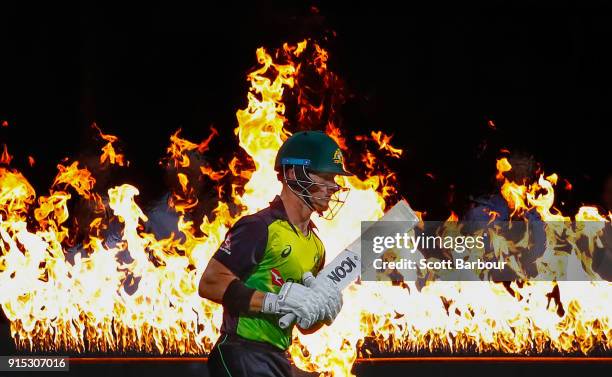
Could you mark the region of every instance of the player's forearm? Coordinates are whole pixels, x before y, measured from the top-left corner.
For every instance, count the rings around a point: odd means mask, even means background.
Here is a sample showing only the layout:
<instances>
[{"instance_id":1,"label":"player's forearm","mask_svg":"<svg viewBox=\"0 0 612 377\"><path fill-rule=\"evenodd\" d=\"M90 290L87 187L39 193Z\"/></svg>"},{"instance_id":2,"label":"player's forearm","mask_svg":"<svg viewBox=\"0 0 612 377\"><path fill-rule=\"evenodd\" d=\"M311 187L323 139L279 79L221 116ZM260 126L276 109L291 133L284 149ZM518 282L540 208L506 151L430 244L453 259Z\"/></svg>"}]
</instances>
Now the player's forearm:
<instances>
[{"instance_id":1,"label":"player's forearm","mask_svg":"<svg viewBox=\"0 0 612 377\"><path fill-rule=\"evenodd\" d=\"M212 260L207 267L200 281L198 290L200 296L220 304L223 304L223 300L229 285L238 278L216 261ZM260 312L262 307L265 294L264 292L255 290L250 298L248 310L252 312Z\"/></svg>"},{"instance_id":2,"label":"player's forearm","mask_svg":"<svg viewBox=\"0 0 612 377\"><path fill-rule=\"evenodd\" d=\"M200 284L199 292L201 297L208 299L217 303L222 304L223 302L223 297L228 286L229 282L224 282L224 284L214 283L206 283L206 279L202 281L204 282ZM249 305L249 311L254 312L260 312L263 304L265 293L261 291L255 291L251 297Z\"/></svg>"},{"instance_id":3,"label":"player's forearm","mask_svg":"<svg viewBox=\"0 0 612 377\"><path fill-rule=\"evenodd\" d=\"M223 299L224 294L228 286L236 277L235 275L220 263L213 259L209 263L203 274L199 283L198 292L201 297L205 298L217 303L221 304Z\"/></svg>"},{"instance_id":4,"label":"player's forearm","mask_svg":"<svg viewBox=\"0 0 612 377\"><path fill-rule=\"evenodd\" d=\"M222 302L223 296L226 289L228 285L231 280L224 279L222 278L218 279L214 279L209 276L203 276L201 280L200 280L198 292L201 297L208 299L219 304L223 303Z\"/></svg>"}]
</instances>

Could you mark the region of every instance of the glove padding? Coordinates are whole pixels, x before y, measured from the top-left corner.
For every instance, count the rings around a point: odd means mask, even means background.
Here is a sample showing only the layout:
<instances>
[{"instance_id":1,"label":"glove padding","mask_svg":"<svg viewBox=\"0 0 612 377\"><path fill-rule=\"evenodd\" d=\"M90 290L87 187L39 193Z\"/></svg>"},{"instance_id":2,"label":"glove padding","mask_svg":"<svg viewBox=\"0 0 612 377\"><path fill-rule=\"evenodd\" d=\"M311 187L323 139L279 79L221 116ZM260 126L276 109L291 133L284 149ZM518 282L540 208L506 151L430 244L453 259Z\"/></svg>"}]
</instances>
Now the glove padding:
<instances>
[{"instance_id":1,"label":"glove padding","mask_svg":"<svg viewBox=\"0 0 612 377\"><path fill-rule=\"evenodd\" d=\"M332 283L329 279L322 277L318 279L314 278L310 271L303 274L303 280L306 286L317 294L320 305L316 320L312 323L302 320L302 318L298 316L298 323L301 328L307 329L317 322L323 321L329 325L334 321L341 309L343 304L342 294L336 285Z\"/></svg>"},{"instance_id":2,"label":"glove padding","mask_svg":"<svg viewBox=\"0 0 612 377\"><path fill-rule=\"evenodd\" d=\"M320 295L313 290L298 283L288 282L283 284L278 294L268 292L264 297L262 308L262 312L272 314L279 314L294 313L300 320L300 326L304 328L311 327L314 323L318 321L321 314L325 312L324 304Z\"/></svg>"},{"instance_id":3,"label":"glove padding","mask_svg":"<svg viewBox=\"0 0 612 377\"><path fill-rule=\"evenodd\" d=\"M325 299L325 313L322 320L329 324L333 322L339 313L343 305L343 299L342 294L338 287L329 280L330 279L316 279L312 284L311 288L317 293Z\"/></svg>"}]
</instances>

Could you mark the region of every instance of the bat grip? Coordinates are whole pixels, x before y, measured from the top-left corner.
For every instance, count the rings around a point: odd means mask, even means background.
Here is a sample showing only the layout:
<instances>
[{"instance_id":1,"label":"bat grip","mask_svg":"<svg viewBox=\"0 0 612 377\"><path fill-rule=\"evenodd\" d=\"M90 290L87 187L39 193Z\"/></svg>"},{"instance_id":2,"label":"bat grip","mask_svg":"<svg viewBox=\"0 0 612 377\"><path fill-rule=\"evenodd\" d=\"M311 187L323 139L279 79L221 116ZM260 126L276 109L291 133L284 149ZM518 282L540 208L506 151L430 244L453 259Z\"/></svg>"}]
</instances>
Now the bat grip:
<instances>
[{"instance_id":1,"label":"bat grip","mask_svg":"<svg viewBox=\"0 0 612 377\"><path fill-rule=\"evenodd\" d=\"M297 317L294 313L288 313L284 315L279 319L279 325L282 329L286 329L287 328L295 321L296 321ZM304 276L303 280L304 284L306 287L310 287L316 278L311 274L308 275L310 276Z\"/></svg>"},{"instance_id":2,"label":"bat grip","mask_svg":"<svg viewBox=\"0 0 612 377\"><path fill-rule=\"evenodd\" d=\"M286 329L287 328L297 319L296 315L292 313L287 313L289 314L286 314L279 319L279 325L282 329Z\"/></svg>"}]
</instances>

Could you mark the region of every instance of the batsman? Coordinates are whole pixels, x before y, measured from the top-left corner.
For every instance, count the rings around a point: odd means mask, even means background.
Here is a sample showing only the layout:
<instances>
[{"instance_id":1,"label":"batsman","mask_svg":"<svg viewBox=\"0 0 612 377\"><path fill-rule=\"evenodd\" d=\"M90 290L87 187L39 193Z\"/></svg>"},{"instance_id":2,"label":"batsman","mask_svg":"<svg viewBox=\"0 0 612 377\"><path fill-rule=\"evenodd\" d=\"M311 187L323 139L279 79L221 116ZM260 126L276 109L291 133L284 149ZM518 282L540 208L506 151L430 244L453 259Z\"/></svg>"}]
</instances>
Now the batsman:
<instances>
[{"instance_id":1,"label":"batsman","mask_svg":"<svg viewBox=\"0 0 612 377\"><path fill-rule=\"evenodd\" d=\"M276 157L275 166L283 190L266 208L254 214L242 217L228 232L224 241L211 259L199 283L199 295L223 305L223 319L221 334L209 357L208 366L211 376L230 376L284 377L293 375L287 350L291 343L293 325L286 328L279 327L279 317L292 313L297 319L297 327L304 333L314 332L326 323L331 325L342 307L342 295L338 288L327 279L312 279L310 286L304 285L304 279L319 272L325 264L325 249L311 220L312 212L331 219L343 205L348 191L335 183L336 175L350 175L343 166L343 155L337 143L325 133L317 131L305 131L294 134L283 143Z\"/></svg>"}]
</instances>

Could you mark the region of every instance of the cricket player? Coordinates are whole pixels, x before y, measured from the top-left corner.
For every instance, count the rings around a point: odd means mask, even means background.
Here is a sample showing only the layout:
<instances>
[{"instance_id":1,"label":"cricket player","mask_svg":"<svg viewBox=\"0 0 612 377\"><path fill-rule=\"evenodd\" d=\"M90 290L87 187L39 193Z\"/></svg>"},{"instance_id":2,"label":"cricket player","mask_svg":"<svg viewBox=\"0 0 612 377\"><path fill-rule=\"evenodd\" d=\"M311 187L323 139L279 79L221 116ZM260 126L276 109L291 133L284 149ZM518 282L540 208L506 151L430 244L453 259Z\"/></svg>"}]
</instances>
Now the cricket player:
<instances>
[{"instance_id":1,"label":"cricket player","mask_svg":"<svg viewBox=\"0 0 612 377\"><path fill-rule=\"evenodd\" d=\"M291 312L297 316L298 327L302 332L309 333L334 320L342 306L342 296L338 289L326 279L317 280L309 287L303 285L304 274L316 275L324 266L325 250L310 219L313 211L321 215L326 211L332 218L344 202L340 197L347 191L335 184L335 175L351 175L344 169L342 152L333 139L318 130L295 133L282 145L276 157L275 168L283 185L282 192L265 209L242 218L230 229L224 241L211 259L200 281L199 295L223 305L224 310L221 335L210 355L208 365L211 376L240 376L283 377L292 375L287 349L291 343L292 326L286 329L279 327L279 317Z\"/></svg>"}]
</instances>

